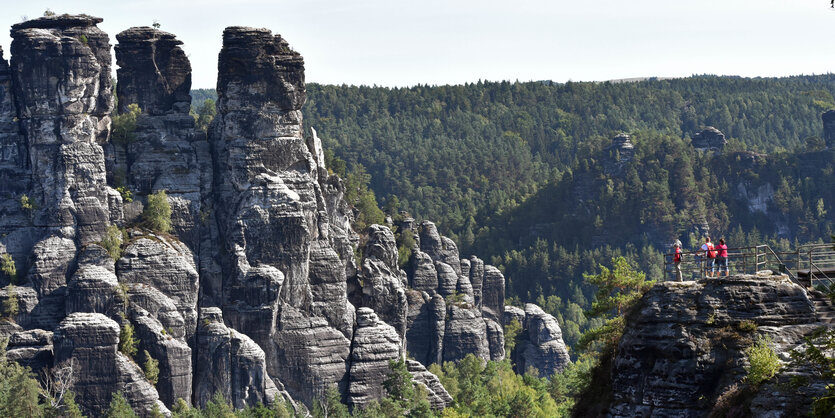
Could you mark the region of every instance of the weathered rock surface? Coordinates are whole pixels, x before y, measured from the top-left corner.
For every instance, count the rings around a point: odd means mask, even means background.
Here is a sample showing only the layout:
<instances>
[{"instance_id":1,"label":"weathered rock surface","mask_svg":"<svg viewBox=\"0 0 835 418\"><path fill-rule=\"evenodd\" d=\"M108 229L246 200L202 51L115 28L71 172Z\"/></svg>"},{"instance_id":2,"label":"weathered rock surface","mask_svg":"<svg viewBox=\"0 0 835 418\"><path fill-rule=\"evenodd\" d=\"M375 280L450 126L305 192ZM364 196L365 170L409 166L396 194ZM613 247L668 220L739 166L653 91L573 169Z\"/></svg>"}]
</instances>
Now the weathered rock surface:
<instances>
[{"instance_id":1,"label":"weathered rock surface","mask_svg":"<svg viewBox=\"0 0 835 418\"><path fill-rule=\"evenodd\" d=\"M265 353L252 339L224 325L221 310L217 308L203 308L196 338L197 342L197 352L195 376L195 404L203 406L217 393L221 394L238 409L259 402L266 403L271 402L280 391L267 372Z\"/></svg>"},{"instance_id":2,"label":"weathered rock surface","mask_svg":"<svg viewBox=\"0 0 835 418\"><path fill-rule=\"evenodd\" d=\"M186 339L190 339L196 331L199 276L194 261L194 256L186 245L175 240L156 235L147 235L135 239L127 245L116 265L117 274L121 283L134 284L143 284L157 289L174 303L183 319Z\"/></svg>"},{"instance_id":3,"label":"weathered rock surface","mask_svg":"<svg viewBox=\"0 0 835 418\"><path fill-rule=\"evenodd\" d=\"M785 352L799 342L805 333L816 327L815 310L804 289L788 280L787 276L762 274L757 276L745 275L695 282L665 282L657 285L646 294L634 316L629 319L627 328L617 350L612 373L613 400L608 412L612 416L703 416L709 411L719 395L744 377L744 349L752 344L757 333L771 336L778 352ZM745 320L757 326L739 327Z\"/></svg>"},{"instance_id":4,"label":"weathered rock surface","mask_svg":"<svg viewBox=\"0 0 835 418\"><path fill-rule=\"evenodd\" d=\"M53 332L38 329L23 331L14 334L9 337L6 355L7 359L15 361L23 365L31 368L34 373L38 373L42 370L52 367L54 358L53 353Z\"/></svg>"},{"instance_id":5,"label":"weathered rock surface","mask_svg":"<svg viewBox=\"0 0 835 418\"><path fill-rule=\"evenodd\" d=\"M423 221L418 232L418 243L409 262L407 280L411 288L418 292L408 294L408 308L406 338L406 346L409 354L425 365L437 362L458 360L470 353L487 360L500 360L504 358L504 334L502 324L504 305L504 278L500 271L477 258L461 259L457 248L453 241L440 235L432 222Z\"/></svg>"},{"instance_id":6,"label":"weathered rock surface","mask_svg":"<svg viewBox=\"0 0 835 418\"><path fill-rule=\"evenodd\" d=\"M562 338L562 333L557 321L553 316L544 312L539 306L532 304L526 304L524 311L513 307L511 311L504 316L507 324L513 319L519 321L523 328L511 357L517 372L521 374L527 372L532 367L538 371L540 377L545 377L549 378L567 366L571 361L565 344Z\"/></svg>"},{"instance_id":7,"label":"weathered rock surface","mask_svg":"<svg viewBox=\"0 0 835 418\"><path fill-rule=\"evenodd\" d=\"M832 148L835 144L835 110L830 110L823 113L822 116L824 136L825 143L828 148Z\"/></svg>"},{"instance_id":8,"label":"weathered rock surface","mask_svg":"<svg viewBox=\"0 0 835 418\"><path fill-rule=\"evenodd\" d=\"M381 383L386 379L389 369L389 361L400 359L400 339L395 329L379 319L372 309L364 307L357 310L357 326L351 346L351 364L349 372L349 383L347 398L349 405L356 407L362 407L374 400L381 399L386 393Z\"/></svg>"},{"instance_id":9,"label":"weathered rock surface","mask_svg":"<svg viewBox=\"0 0 835 418\"><path fill-rule=\"evenodd\" d=\"M190 91L191 85L191 67L188 59L180 47L182 43L172 34L150 27L134 27L115 35L118 43L115 47L118 68L117 73L119 81L117 88L120 112L126 112L129 104L139 104L143 111L153 115L160 115L171 111L188 114L191 103Z\"/></svg>"},{"instance_id":10,"label":"weathered rock surface","mask_svg":"<svg viewBox=\"0 0 835 418\"><path fill-rule=\"evenodd\" d=\"M74 374L76 380L73 387L78 404L87 415L100 416L107 409L113 393L121 390L132 408L143 415L148 415L156 404L163 413L168 413L167 408L158 401L159 396L155 388L145 378L144 374L135 363L117 350L120 328L116 322L101 314L93 313L73 313L66 317L54 332L55 363L72 362L77 370Z\"/></svg>"},{"instance_id":11,"label":"weathered rock surface","mask_svg":"<svg viewBox=\"0 0 835 418\"><path fill-rule=\"evenodd\" d=\"M139 308L133 308L131 314L131 322L135 323L135 334L140 342L139 352L143 354L146 349L151 357L159 362L159 375L156 387L159 393L161 401L167 405L174 405L177 399L192 399L192 349L184 342L177 339L156 319L143 309ZM139 356L140 360L145 361L144 356Z\"/></svg>"},{"instance_id":12,"label":"weathered rock surface","mask_svg":"<svg viewBox=\"0 0 835 418\"><path fill-rule=\"evenodd\" d=\"M408 304L404 287L406 280L405 272L399 269L397 260L398 254L394 235L389 228L379 225L370 225L367 231L368 239L365 247L361 275L363 285L362 292L362 305L373 309L382 320L395 328L401 341L405 340Z\"/></svg>"},{"instance_id":13,"label":"weathered rock surface","mask_svg":"<svg viewBox=\"0 0 835 418\"><path fill-rule=\"evenodd\" d=\"M727 143L725 136L721 131L716 128L711 126L707 126L702 131L695 134L692 139L692 143L694 148L706 150L707 149L722 149Z\"/></svg>"},{"instance_id":14,"label":"weathered rock surface","mask_svg":"<svg viewBox=\"0 0 835 418\"><path fill-rule=\"evenodd\" d=\"M449 406L453 403L453 399L442 385L438 377L428 371L420 362L412 360L406 360L408 371L413 375L413 381L421 385L426 389L430 405L434 408L440 410Z\"/></svg>"},{"instance_id":15,"label":"weathered rock surface","mask_svg":"<svg viewBox=\"0 0 835 418\"><path fill-rule=\"evenodd\" d=\"M102 144L106 142L109 132L110 113L113 105L110 74L111 56L108 36L95 26L101 19L83 15L74 16L62 15L41 18L20 23L12 27L12 56L10 66L16 109L27 152L32 182L29 196L35 205L31 215L35 225L60 232L61 236L78 240L82 245L100 240L113 212L110 207L112 191L107 185Z\"/></svg>"}]
</instances>

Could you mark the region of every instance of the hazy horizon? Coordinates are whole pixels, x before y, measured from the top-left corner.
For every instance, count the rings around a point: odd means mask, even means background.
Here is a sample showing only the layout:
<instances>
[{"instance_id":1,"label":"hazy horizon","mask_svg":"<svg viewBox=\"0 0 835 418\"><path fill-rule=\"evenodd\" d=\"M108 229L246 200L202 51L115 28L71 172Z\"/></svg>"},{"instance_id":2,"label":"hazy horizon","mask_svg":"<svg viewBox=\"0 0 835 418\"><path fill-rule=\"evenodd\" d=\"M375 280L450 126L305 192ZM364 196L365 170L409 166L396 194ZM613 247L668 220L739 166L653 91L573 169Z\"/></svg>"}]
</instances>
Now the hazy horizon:
<instances>
[{"instance_id":1,"label":"hazy horizon","mask_svg":"<svg viewBox=\"0 0 835 418\"><path fill-rule=\"evenodd\" d=\"M305 57L307 81L316 83L400 87L419 85L454 85L482 81L600 81L642 78L680 78L704 74L749 77L775 77L833 73L835 12L825 0L780 1L705 0L694 5L660 0L576 2L560 1L521 1L508 6L507 2L429 0L416 4L377 0L362 0L349 5L329 0L291 1L245 0L229 4L219 0L181 1L143 0L120 4L98 0L54 2L36 0L6 4L0 22L8 28L25 16L35 19L48 8L57 13L85 13L104 18L100 26L115 44L115 34L132 26L147 26L158 20L162 29L178 36L193 65L193 88L215 88L217 59L224 27L235 25L265 27L282 36ZM0 37L6 60L11 38Z\"/></svg>"}]
</instances>

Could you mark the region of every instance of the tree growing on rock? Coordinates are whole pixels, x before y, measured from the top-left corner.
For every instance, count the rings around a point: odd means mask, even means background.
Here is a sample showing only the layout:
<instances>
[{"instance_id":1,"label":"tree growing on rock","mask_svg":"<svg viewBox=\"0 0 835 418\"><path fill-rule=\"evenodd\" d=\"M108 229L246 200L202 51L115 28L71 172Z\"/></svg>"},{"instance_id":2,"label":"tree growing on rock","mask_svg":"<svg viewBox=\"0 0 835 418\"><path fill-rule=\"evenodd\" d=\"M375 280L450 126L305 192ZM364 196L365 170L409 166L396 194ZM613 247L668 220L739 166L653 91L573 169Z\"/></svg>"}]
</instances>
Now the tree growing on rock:
<instances>
[{"instance_id":1,"label":"tree growing on rock","mask_svg":"<svg viewBox=\"0 0 835 418\"><path fill-rule=\"evenodd\" d=\"M132 358L136 355L138 349L138 345L139 341L135 338L134 333L134 329L132 325L127 321L121 328L120 332L119 347L119 351Z\"/></svg>"},{"instance_id":2,"label":"tree growing on rock","mask_svg":"<svg viewBox=\"0 0 835 418\"><path fill-rule=\"evenodd\" d=\"M623 256L612 258L612 269L600 264L600 274L584 274L584 278L587 283L597 286L597 290L591 309L586 312L586 317L608 317L605 323L584 333L578 342L578 346L582 349L587 349L593 346L602 346L607 349L614 349L624 331L625 323L624 317L636 304L646 291L654 285L654 281L647 281L644 273L634 270Z\"/></svg>"},{"instance_id":3,"label":"tree growing on rock","mask_svg":"<svg viewBox=\"0 0 835 418\"><path fill-rule=\"evenodd\" d=\"M136 140L135 132L136 128L136 122L138 117L142 112L141 108L136 104L129 104L127 112L112 116L111 142L112 142L118 145L128 145Z\"/></svg>"},{"instance_id":4,"label":"tree growing on rock","mask_svg":"<svg viewBox=\"0 0 835 418\"><path fill-rule=\"evenodd\" d=\"M7 287L7 295L6 299L2 302L3 313L7 318L12 319L19 313L19 303L17 295L16 287L12 284Z\"/></svg>"},{"instance_id":5,"label":"tree growing on rock","mask_svg":"<svg viewBox=\"0 0 835 418\"><path fill-rule=\"evenodd\" d=\"M170 231L171 227L171 215L172 213L170 204L168 200L167 194L163 189L147 196L147 204L143 212L143 221L148 228L161 233L166 233Z\"/></svg>"},{"instance_id":6,"label":"tree growing on rock","mask_svg":"<svg viewBox=\"0 0 835 418\"><path fill-rule=\"evenodd\" d=\"M0 258L0 272L8 279L10 283L16 283L17 279L17 272L15 263L13 259L10 254L4 253Z\"/></svg>"},{"instance_id":7,"label":"tree growing on rock","mask_svg":"<svg viewBox=\"0 0 835 418\"><path fill-rule=\"evenodd\" d=\"M131 407L127 400L121 392L115 392L113 396L105 415L106 418L137 418L136 414Z\"/></svg>"}]
</instances>

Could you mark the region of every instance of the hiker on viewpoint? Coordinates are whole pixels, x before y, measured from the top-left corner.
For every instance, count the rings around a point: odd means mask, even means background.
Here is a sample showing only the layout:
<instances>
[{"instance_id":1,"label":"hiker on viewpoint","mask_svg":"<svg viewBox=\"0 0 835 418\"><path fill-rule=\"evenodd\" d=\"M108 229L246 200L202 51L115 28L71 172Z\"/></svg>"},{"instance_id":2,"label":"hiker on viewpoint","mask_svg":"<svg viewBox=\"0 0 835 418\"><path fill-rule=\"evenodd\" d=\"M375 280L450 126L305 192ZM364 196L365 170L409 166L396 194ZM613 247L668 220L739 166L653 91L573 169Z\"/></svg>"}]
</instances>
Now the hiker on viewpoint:
<instances>
[{"instance_id":1,"label":"hiker on viewpoint","mask_svg":"<svg viewBox=\"0 0 835 418\"><path fill-rule=\"evenodd\" d=\"M720 239L719 244L716 248L718 249L718 254L716 259L717 271L717 276L721 276L724 268L724 276L727 277L729 273L728 264L728 248L725 243L724 239Z\"/></svg>"},{"instance_id":2,"label":"hiker on viewpoint","mask_svg":"<svg viewBox=\"0 0 835 418\"><path fill-rule=\"evenodd\" d=\"M682 257L681 244L680 240L676 240L674 247L674 254L673 259L675 276L677 281L682 282L683 280L681 266Z\"/></svg>"},{"instance_id":3,"label":"hiker on viewpoint","mask_svg":"<svg viewBox=\"0 0 835 418\"><path fill-rule=\"evenodd\" d=\"M716 252L712 243L710 237L706 237L705 242L700 248L706 258L704 268L706 278L707 277L714 277Z\"/></svg>"}]
</instances>

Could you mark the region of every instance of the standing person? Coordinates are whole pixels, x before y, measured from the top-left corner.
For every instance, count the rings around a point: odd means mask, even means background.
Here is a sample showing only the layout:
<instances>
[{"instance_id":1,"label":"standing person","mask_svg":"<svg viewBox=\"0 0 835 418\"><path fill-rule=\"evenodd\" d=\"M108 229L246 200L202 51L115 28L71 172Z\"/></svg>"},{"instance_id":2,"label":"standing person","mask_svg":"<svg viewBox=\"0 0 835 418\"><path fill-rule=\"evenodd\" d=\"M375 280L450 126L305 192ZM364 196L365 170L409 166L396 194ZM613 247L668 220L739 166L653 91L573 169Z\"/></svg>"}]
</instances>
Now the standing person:
<instances>
[{"instance_id":1,"label":"standing person","mask_svg":"<svg viewBox=\"0 0 835 418\"><path fill-rule=\"evenodd\" d=\"M674 254L673 259L675 276L677 281L682 282L683 280L681 266L682 257L681 244L680 240L676 240L674 247Z\"/></svg>"},{"instance_id":2,"label":"standing person","mask_svg":"<svg viewBox=\"0 0 835 418\"><path fill-rule=\"evenodd\" d=\"M712 243L710 237L706 237L705 242L699 249L703 252L706 259L704 269L706 277L713 277L714 273L716 252Z\"/></svg>"},{"instance_id":3,"label":"standing person","mask_svg":"<svg viewBox=\"0 0 835 418\"><path fill-rule=\"evenodd\" d=\"M724 269L725 274L723 275L727 277L729 273L728 262L728 248L725 243L724 239L720 239L717 247L718 253L716 261L717 267L717 275L722 275L722 270Z\"/></svg>"}]
</instances>

